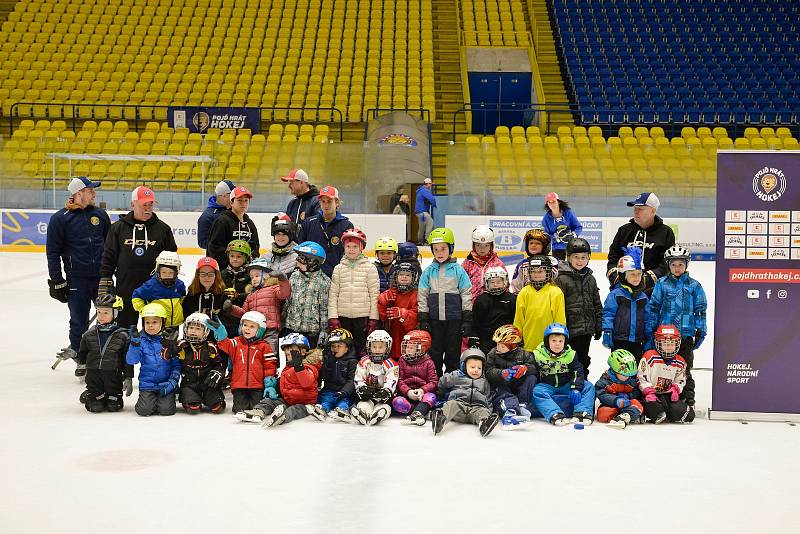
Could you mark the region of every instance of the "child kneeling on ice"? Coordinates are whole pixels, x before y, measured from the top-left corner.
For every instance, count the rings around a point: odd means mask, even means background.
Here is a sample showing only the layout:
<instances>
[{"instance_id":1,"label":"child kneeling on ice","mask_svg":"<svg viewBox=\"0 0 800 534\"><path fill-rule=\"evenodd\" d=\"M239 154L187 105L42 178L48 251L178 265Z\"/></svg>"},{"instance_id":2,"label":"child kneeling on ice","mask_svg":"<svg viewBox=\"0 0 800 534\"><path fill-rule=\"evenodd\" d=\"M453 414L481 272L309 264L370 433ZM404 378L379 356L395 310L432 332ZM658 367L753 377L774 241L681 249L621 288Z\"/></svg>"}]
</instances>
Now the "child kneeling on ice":
<instances>
[{"instance_id":1,"label":"child kneeling on ice","mask_svg":"<svg viewBox=\"0 0 800 534\"><path fill-rule=\"evenodd\" d=\"M412 330L405 335L401 343L401 359L399 365L398 395L392 400L392 406L396 413L407 415L406 419L409 423L421 426L425 424L429 410L436 405L436 397L435 393L439 380L434 363L428 354L432 341L429 333L422 330Z\"/></svg>"},{"instance_id":2,"label":"child kneeling on ice","mask_svg":"<svg viewBox=\"0 0 800 534\"><path fill-rule=\"evenodd\" d=\"M354 381L356 369L359 359L355 352L353 335L347 330L340 328L332 331L327 339L327 346L323 352L323 362L320 377L322 388L319 392L313 415L320 421L325 421L329 416L333 421L351 422L350 411L355 395L355 388Z\"/></svg>"},{"instance_id":3,"label":"child kneeling on ice","mask_svg":"<svg viewBox=\"0 0 800 534\"><path fill-rule=\"evenodd\" d=\"M574 422L592 424L595 401L595 388L584 376L584 372L574 350L568 346L569 332L565 325L557 323L548 325L544 332L544 339L534 352L535 358L539 368L539 382L533 389L533 400L538 412L544 416L545 420L556 426L561 426ZM564 407L556 401L556 396L569 397L563 404L572 407L572 418L566 418Z\"/></svg>"},{"instance_id":4,"label":"child kneeling on ice","mask_svg":"<svg viewBox=\"0 0 800 534\"><path fill-rule=\"evenodd\" d=\"M310 350L309 340L303 334L291 333L281 339L280 349L287 355L286 365L281 372L279 380L280 398L274 387L265 386L264 397L252 410L246 410L236 416L239 421L261 423L264 428L279 426L297 419L301 419L312 413L318 396L317 390L319 371L322 359L321 349Z\"/></svg>"},{"instance_id":5,"label":"child kneeling on ice","mask_svg":"<svg viewBox=\"0 0 800 534\"><path fill-rule=\"evenodd\" d=\"M643 407L641 403L642 396L640 392L637 376L637 366L635 356L625 349L617 349L612 352L608 359L609 369L605 371L595 385L596 394L600 404L597 413L597 421L607 423L609 427L623 429L630 423L638 423L643 412Z\"/></svg>"},{"instance_id":6,"label":"child kneeling on ice","mask_svg":"<svg viewBox=\"0 0 800 534\"><path fill-rule=\"evenodd\" d=\"M376 330L367 336L366 343L366 349L367 355L358 362L354 382L358 403L351 408L351 417L363 425L374 425L389 417L391 413L390 403L396 389L398 380L398 367L389 357L392 340L388 332L381 330Z\"/></svg>"},{"instance_id":7,"label":"child kneeling on ice","mask_svg":"<svg viewBox=\"0 0 800 534\"><path fill-rule=\"evenodd\" d=\"M493 391L492 399L495 411L502 415L502 430L512 430L518 428L520 424L530 422L531 412L529 405L532 401L533 389L537 382L538 368L534 355L524 349L522 333L515 325L507 324L496 329L492 339L497 346L488 352L486 376Z\"/></svg>"},{"instance_id":8,"label":"child kneeling on ice","mask_svg":"<svg viewBox=\"0 0 800 534\"><path fill-rule=\"evenodd\" d=\"M438 386L439 395L447 399L442 408L435 410L431 413L432 430L434 435L439 434L447 423L452 420L459 422L478 425L479 434L483 437L488 436L497 425L500 418L498 414L492 412L489 400L490 388L488 381L484 376L483 369L486 362L486 357L480 349L470 348L463 352L460 358L460 369L447 373L440 378Z\"/></svg>"}]
</instances>

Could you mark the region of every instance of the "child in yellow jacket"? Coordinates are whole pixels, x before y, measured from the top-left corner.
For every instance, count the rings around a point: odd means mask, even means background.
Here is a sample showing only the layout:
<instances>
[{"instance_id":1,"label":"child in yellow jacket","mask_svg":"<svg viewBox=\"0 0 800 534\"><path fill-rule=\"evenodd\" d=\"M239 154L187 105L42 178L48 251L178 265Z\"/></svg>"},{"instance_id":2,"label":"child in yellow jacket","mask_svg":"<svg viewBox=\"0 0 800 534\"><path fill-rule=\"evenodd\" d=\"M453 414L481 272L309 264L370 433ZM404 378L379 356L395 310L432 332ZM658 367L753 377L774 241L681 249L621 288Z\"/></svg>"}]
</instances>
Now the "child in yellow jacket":
<instances>
[{"instance_id":1,"label":"child in yellow jacket","mask_svg":"<svg viewBox=\"0 0 800 534\"><path fill-rule=\"evenodd\" d=\"M525 349L532 352L543 340L543 334L546 327L553 323L566 324L564 295L560 288L553 282L553 266L549 257L542 255L536 255L528 259L528 268L521 271L526 285L522 288L517 297L514 325L522 331Z\"/></svg>"}]
</instances>

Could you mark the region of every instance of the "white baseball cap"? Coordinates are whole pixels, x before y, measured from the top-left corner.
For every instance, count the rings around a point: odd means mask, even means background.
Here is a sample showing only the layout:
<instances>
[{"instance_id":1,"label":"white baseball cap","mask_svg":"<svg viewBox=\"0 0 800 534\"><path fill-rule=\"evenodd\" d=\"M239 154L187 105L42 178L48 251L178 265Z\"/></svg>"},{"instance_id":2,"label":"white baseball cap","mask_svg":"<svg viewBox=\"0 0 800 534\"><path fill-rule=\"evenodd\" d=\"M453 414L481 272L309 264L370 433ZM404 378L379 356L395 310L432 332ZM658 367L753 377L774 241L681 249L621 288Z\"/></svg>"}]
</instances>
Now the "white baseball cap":
<instances>
[{"instance_id":1,"label":"white baseball cap","mask_svg":"<svg viewBox=\"0 0 800 534\"><path fill-rule=\"evenodd\" d=\"M636 206L649 206L658 209L660 206L660 202L656 194L648 192L642 192L637 198L631 201L627 202L627 206L631 207Z\"/></svg>"},{"instance_id":2,"label":"white baseball cap","mask_svg":"<svg viewBox=\"0 0 800 534\"><path fill-rule=\"evenodd\" d=\"M309 183L309 176L304 170L300 169L294 169L286 176L281 177L281 180L285 182L296 181L304 182Z\"/></svg>"},{"instance_id":3,"label":"white baseball cap","mask_svg":"<svg viewBox=\"0 0 800 534\"><path fill-rule=\"evenodd\" d=\"M217 196L224 195L228 196L233 190L236 186L231 180L221 180L216 186L215 189L215 193Z\"/></svg>"},{"instance_id":4,"label":"white baseball cap","mask_svg":"<svg viewBox=\"0 0 800 534\"><path fill-rule=\"evenodd\" d=\"M101 182L93 182L88 178L84 176L80 176L72 179L68 185L67 190L72 195L85 188L96 188L101 186Z\"/></svg>"}]
</instances>

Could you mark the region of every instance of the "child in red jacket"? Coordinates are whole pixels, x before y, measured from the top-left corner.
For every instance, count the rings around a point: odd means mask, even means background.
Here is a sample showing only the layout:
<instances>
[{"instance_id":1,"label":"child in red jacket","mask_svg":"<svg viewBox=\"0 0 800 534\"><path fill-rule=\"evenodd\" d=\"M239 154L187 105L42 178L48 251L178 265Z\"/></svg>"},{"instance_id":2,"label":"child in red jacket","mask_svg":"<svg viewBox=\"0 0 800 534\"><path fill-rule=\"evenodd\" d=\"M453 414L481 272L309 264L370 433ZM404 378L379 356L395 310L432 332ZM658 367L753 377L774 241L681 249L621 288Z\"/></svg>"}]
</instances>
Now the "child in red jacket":
<instances>
[{"instance_id":1,"label":"child in red jacket","mask_svg":"<svg viewBox=\"0 0 800 534\"><path fill-rule=\"evenodd\" d=\"M229 355L232 362L232 371L231 388L233 396L233 414L254 408L268 390L274 391L277 384L275 376L277 371L278 359L271 347L263 338L267 330L267 319L258 311L250 311L242 315L239 329L240 335L232 339L228 339L224 325L212 324L217 342L217 347Z\"/></svg>"},{"instance_id":2,"label":"child in red jacket","mask_svg":"<svg viewBox=\"0 0 800 534\"><path fill-rule=\"evenodd\" d=\"M402 358L399 365L399 379L397 389L398 395L392 400L392 407L398 414L409 414L405 419L410 423L421 427L425 424L427 415L430 409L434 407L437 399L435 393L439 380L433 361L428 354L431 343L431 337L428 332L420 330L414 330L405 335L401 343Z\"/></svg>"},{"instance_id":3,"label":"child in red jacket","mask_svg":"<svg viewBox=\"0 0 800 534\"><path fill-rule=\"evenodd\" d=\"M282 339L280 348L287 356L287 363L280 375L279 385L281 398L272 389L255 408L236 415L241 422L261 423L264 428L277 426L305 417L314 412L314 405L317 401L319 373L322 361L321 349L310 350L309 340L303 334L291 333Z\"/></svg>"},{"instance_id":4,"label":"child in red jacket","mask_svg":"<svg viewBox=\"0 0 800 534\"><path fill-rule=\"evenodd\" d=\"M419 276L415 266L409 262L398 263L391 275L390 289L380 294L378 301L378 309L380 318L386 327L392 338L392 348L390 356L396 364L399 360L401 355L401 342L406 334L416 329L418 321L417 287Z\"/></svg>"},{"instance_id":5,"label":"child in red jacket","mask_svg":"<svg viewBox=\"0 0 800 534\"><path fill-rule=\"evenodd\" d=\"M266 323L264 339L269 343L273 353L277 354L279 333L281 329L281 301L288 299L291 294L291 286L287 278L283 273L273 272L268 260L261 258L257 258L248 265L248 270L251 280L251 292L246 298L242 307L231 304L227 300L222 309L227 311L234 317L242 317L244 313L254 310L260 312L266 319ZM279 282L275 285L269 285L267 280L273 276Z\"/></svg>"}]
</instances>

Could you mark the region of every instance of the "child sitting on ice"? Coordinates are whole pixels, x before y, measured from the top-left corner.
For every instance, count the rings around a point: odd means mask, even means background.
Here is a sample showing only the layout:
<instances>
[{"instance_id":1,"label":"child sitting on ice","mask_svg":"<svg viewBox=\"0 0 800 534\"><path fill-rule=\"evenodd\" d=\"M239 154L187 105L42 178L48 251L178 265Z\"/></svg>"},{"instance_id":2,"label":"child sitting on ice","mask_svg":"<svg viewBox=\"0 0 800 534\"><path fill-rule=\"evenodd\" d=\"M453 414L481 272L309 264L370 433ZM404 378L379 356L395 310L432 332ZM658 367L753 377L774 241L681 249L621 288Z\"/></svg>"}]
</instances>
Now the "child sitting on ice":
<instances>
[{"instance_id":1,"label":"child sitting on ice","mask_svg":"<svg viewBox=\"0 0 800 534\"><path fill-rule=\"evenodd\" d=\"M623 429L630 423L638 423L643 412L642 397L638 384L636 359L630 352L623 349L617 349L612 352L608 359L609 369L605 371L595 385L596 394L600 404L597 413L597 420L612 428Z\"/></svg>"},{"instance_id":2,"label":"child sitting on ice","mask_svg":"<svg viewBox=\"0 0 800 534\"><path fill-rule=\"evenodd\" d=\"M358 363L354 380L356 393L358 400L357 404L351 408L351 417L363 425L376 425L391 415L390 403L396 389L398 380L398 368L389 356L392 340L390 335L385 330L376 330L367 336L366 345L367 356L363 357Z\"/></svg>"},{"instance_id":3,"label":"child sitting on ice","mask_svg":"<svg viewBox=\"0 0 800 534\"><path fill-rule=\"evenodd\" d=\"M644 412L648 420L656 425L668 420L675 423L691 423L695 417L694 409L688 405L682 395L686 382L686 361L678 354L681 341L681 332L675 325L660 325L654 334L655 350L648 350L640 360L638 371L639 388L644 396Z\"/></svg>"},{"instance_id":4,"label":"child sitting on ice","mask_svg":"<svg viewBox=\"0 0 800 534\"><path fill-rule=\"evenodd\" d=\"M351 422L350 410L355 396L355 388L354 381L356 369L359 359L355 351L352 333L345 329L336 329L330 333L323 355L323 363L320 372L320 379L322 383L322 388L319 392L313 415L319 420L324 422L329 416L333 421Z\"/></svg>"},{"instance_id":5,"label":"child sitting on ice","mask_svg":"<svg viewBox=\"0 0 800 534\"><path fill-rule=\"evenodd\" d=\"M502 430L512 430L518 428L523 423L530 422L532 395L539 372L534 355L524 349L522 333L514 325L508 324L498 328L492 337L497 346L488 353L486 375L493 392L492 398L495 411L502 415Z\"/></svg>"},{"instance_id":6,"label":"child sitting on ice","mask_svg":"<svg viewBox=\"0 0 800 534\"><path fill-rule=\"evenodd\" d=\"M404 336L401 345L401 357L399 365L399 380L397 389L398 395L392 400L392 406L397 413L404 415L408 414L406 419L409 423L421 426L425 424L429 410L436 405L436 397L435 393L439 380L433 361L428 354L431 344L431 337L428 332L420 330L413 330Z\"/></svg>"}]
</instances>

